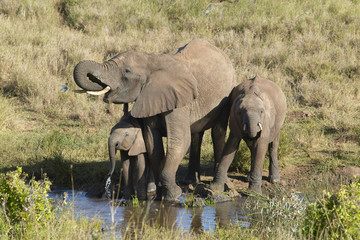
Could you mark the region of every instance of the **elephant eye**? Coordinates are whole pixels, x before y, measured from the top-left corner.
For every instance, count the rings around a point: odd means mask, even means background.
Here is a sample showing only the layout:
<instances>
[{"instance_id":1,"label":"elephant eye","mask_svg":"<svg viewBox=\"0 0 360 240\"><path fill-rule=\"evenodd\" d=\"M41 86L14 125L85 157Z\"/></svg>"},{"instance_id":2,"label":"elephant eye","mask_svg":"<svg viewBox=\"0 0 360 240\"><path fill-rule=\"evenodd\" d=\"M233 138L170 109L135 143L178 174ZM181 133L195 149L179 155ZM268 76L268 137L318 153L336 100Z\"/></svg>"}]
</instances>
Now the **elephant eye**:
<instances>
[{"instance_id":1,"label":"elephant eye","mask_svg":"<svg viewBox=\"0 0 360 240\"><path fill-rule=\"evenodd\" d=\"M128 132L125 132L125 135L126 137L130 135L129 134Z\"/></svg>"},{"instance_id":2,"label":"elephant eye","mask_svg":"<svg viewBox=\"0 0 360 240\"><path fill-rule=\"evenodd\" d=\"M123 71L126 73L131 73L131 70L128 68L127 68Z\"/></svg>"}]
</instances>

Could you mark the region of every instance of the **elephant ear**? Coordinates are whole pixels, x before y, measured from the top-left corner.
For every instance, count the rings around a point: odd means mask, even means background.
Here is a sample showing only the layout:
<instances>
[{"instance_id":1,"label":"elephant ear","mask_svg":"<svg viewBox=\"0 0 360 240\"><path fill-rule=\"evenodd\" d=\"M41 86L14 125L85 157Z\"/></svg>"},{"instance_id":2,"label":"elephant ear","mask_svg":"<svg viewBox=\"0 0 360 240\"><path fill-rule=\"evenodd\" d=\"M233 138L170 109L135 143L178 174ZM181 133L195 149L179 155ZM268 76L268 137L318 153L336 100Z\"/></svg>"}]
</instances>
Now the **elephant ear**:
<instances>
[{"instance_id":1,"label":"elephant ear","mask_svg":"<svg viewBox=\"0 0 360 240\"><path fill-rule=\"evenodd\" d=\"M186 66L178 60L168 56L167 58L162 60L163 66L161 64L157 65L157 71L152 72L148 80L137 99L131 111L131 115L136 118L143 118L152 116L178 108L182 107L194 101L197 96L197 80Z\"/></svg>"},{"instance_id":2,"label":"elephant ear","mask_svg":"<svg viewBox=\"0 0 360 240\"><path fill-rule=\"evenodd\" d=\"M142 132L140 129L137 133L137 134L133 143L130 148L128 153L130 157L131 156L136 156L142 153L145 153L146 151L145 143L143 139Z\"/></svg>"}]
</instances>

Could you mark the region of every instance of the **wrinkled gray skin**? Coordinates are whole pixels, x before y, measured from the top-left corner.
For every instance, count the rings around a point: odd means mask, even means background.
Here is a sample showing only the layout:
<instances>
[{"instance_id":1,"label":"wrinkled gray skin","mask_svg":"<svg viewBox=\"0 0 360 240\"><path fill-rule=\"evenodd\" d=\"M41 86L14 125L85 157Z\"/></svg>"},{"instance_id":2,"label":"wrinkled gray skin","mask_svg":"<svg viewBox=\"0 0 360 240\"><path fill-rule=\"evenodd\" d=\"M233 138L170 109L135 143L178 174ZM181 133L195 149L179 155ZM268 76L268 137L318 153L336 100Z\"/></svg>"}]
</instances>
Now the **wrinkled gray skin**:
<instances>
[{"instance_id":1,"label":"wrinkled gray skin","mask_svg":"<svg viewBox=\"0 0 360 240\"><path fill-rule=\"evenodd\" d=\"M257 77L239 84L231 93L231 105L229 125L230 129L230 134L225 146L222 158L218 166L212 188L219 191L224 191L224 185L227 180L227 172L238 148L241 139L244 139L251 152L251 169L249 177L249 190L261 193L262 169L263 171L264 160L267 150L269 151L270 160L269 173L269 178L272 183L281 181L278 168L278 151L280 132L282 126L285 118L287 106L286 105L286 99L280 88L273 82L263 78Z\"/></svg>"},{"instance_id":2,"label":"wrinkled gray skin","mask_svg":"<svg viewBox=\"0 0 360 240\"><path fill-rule=\"evenodd\" d=\"M124 193L124 198L129 199L135 195L140 200L145 200L147 197L147 192L151 192L156 190L152 173L149 166L147 157L145 144L143 138L139 119L136 119L129 115L124 115L118 123L112 128L108 143L109 156L111 165L109 173L109 177L114 173L116 159L115 158L117 151L120 150L123 169Z\"/></svg>"},{"instance_id":3,"label":"wrinkled gray skin","mask_svg":"<svg viewBox=\"0 0 360 240\"><path fill-rule=\"evenodd\" d=\"M111 165L108 176L111 177L114 171L116 163L116 155L117 151L120 151L123 170L124 195L124 199L129 199L135 196L140 200L147 200L147 193L155 192L156 188L153 173L149 165L145 145L142 134L141 126L139 122L140 119L136 119L129 115L124 115L118 123L111 129L111 133L108 142L109 157ZM200 167L200 155L201 139L198 139L200 134L193 134L192 136L197 140L192 142L190 154L192 158L189 161L188 173L183 182L186 183L191 183L200 181L199 177Z\"/></svg>"},{"instance_id":4,"label":"wrinkled gray skin","mask_svg":"<svg viewBox=\"0 0 360 240\"><path fill-rule=\"evenodd\" d=\"M228 57L220 50L206 41L197 39L174 51L166 54L149 54L132 51L123 52L103 64L90 61L83 61L77 64L74 70L74 79L77 85L88 91L100 91L109 86L110 90L105 94L104 101L120 104L135 102L131 111L131 115L136 118L142 118L144 126L143 135L152 170L153 170L156 182L161 184L163 197L166 202L178 199L182 193L181 189L175 182L176 172L181 161L188 150L191 142L191 135L201 133L207 129L212 128L212 135L215 159L220 159L225 142L225 137L229 110L228 97L235 84L234 79L234 70ZM165 157L161 133L165 131L167 138L167 149Z\"/></svg>"},{"instance_id":5,"label":"wrinkled gray skin","mask_svg":"<svg viewBox=\"0 0 360 240\"><path fill-rule=\"evenodd\" d=\"M147 196L147 193L154 192L156 188L152 171L149 166L146 150L139 121L140 119L136 119L126 113L117 124L112 128L108 143L109 156L111 165L108 176L112 176L115 168L117 151L120 151L122 164L123 168L124 198L129 199L135 195L140 200L146 200ZM192 134L192 141L190 153L191 157L189 161L188 173L183 182L186 183L200 182L200 156L201 138L203 134Z\"/></svg>"}]
</instances>

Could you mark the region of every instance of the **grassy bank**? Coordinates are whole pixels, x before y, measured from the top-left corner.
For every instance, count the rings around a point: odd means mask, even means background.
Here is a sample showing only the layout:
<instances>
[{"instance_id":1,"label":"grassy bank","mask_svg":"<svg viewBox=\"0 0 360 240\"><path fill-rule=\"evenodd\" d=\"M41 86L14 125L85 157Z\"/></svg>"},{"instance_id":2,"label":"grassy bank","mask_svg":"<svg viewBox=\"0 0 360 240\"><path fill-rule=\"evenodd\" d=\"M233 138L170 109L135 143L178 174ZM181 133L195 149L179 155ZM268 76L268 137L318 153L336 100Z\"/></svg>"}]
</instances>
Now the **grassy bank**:
<instances>
[{"instance_id":1,"label":"grassy bank","mask_svg":"<svg viewBox=\"0 0 360 240\"><path fill-rule=\"evenodd\" d=\"M210 5L210 1L106 1L61 0L41 1L23 0L9 1L5 0L0 3L0 73L0 133L1 170L21 165L28 171L37 174L43 169L59 184L69 184L68 175L64 176L71 164L87 169L88 179L99 180L92 170L94 166L106 172L107 160L106 140L110 129L120 117L122 106L106 105L100 98L61 91L61 85L66 85L70 90L76 88L71 74L76 63L84 59L92 59L100 62L108 59L119 52L130 49L147 52L166 52L182 45L195 38L205 38L223 50L230 57L236 70L238 83L257 74L277 82L286 94L289 109L283 131L280 149L280 161L282 166L297 164L313 164L317 170L323 171L339 166L358 164L360 137L360 100L359 86L360 66L359 62L360 48L360 7L358 1L247 1L223 2ZM244 171L249 170L248 152L243 144L232 169ZM210 140L205 140L203 158L208 158L212 156ZM63 170L58 174L51 169L55 166ZM84 177L79 169L79 181Z\"/></svg>"},{"instance_id":2,"label":"grassy bank","mask_svg":"<svg viewBox=\"0 0 360 240\"><path fill-rule=\"evenodd\" d=\"M158 212L157 217L151 216L150 206L143 202L133 201L130 216L126 217L118 222L105 223L99 218L87 219L80 216L70 199L65 196L55 201L47 197L51 182L45 177L37 181L34 177L30 178L19 168L6 174L0 173L0 199L1 203L0 220L0 235L2 239L140 239L259 239L358 239L360 235L360 183L358 178L349 185L342 185L339 190L332 193L324 191L320 197L309 200L309 196L293 192L276 190L275 197L271 198L261 195L250 195L243 204L244 215L238 216L239 223L235 224L230 221L225 224L219 218L215 228L204 231L198 228L197 224L191 225L191 231L183 231L181 224L177 226L178 220L170 221L171 215L167 208L163 205L156 209ZM241 225L240 222L244 223L248 226ZM192 218L197 218L193 214Z\"/></svg>"}]
</instances>

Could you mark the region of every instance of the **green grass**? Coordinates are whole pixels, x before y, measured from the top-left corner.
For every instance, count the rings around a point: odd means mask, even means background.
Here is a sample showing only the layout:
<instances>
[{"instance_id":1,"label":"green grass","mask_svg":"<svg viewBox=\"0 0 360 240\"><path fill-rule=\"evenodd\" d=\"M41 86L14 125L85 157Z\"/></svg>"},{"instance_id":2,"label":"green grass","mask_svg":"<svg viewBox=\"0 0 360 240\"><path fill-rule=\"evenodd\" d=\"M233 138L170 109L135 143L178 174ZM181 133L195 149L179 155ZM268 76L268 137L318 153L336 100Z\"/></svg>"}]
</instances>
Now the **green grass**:
<instances>
[{"instance_id":1,"label":"green grass","mask_svg":"<svg viewBox=\"0 0 360 240\"><path fill-rule=\"evenodd\" d=\"M357 165L359 152L359 124L360 98L358 80L360 76L359 51L360 36L358 26L360 22L360 10L358 1L314 1L310 2L296 1L249 1L223 2L214 6L205 14L211 1L106 1L61 0L45 1L18 1L1 1L0 29L1 89L0 106L1 110L0 123L3 159L1 168L32 164L59 157L71 162L107 161L106 138L110 128L120 118L121 106L109 105L102 102L102 98L59 91L62 85L67 84L70 90L76 88L72 75L73 68L79 60L90 59L101 62L124 50L132 49L147 52L166 52L184 44L194 38L206 38L228 54L236 70L238 83L259 74L278 83L285 93L288 101L288 115L283 129L279 156L282 166L314 162L326 168L347 165ZM247 171L249 164L246 147L242 146L232 168ZM206 134L203 146L203 160L212 160L212 143Z\"/></svg>"},{"instance_id":2,"label":"green grass","mask_svg":"<svg viewBox=\"0 0 360 240\"><path fill-rule=\"evenodd\" d=\"M100 97L77 94L70 91L76 88L72 75L75 64L85 58L101 62L110 58L119 52L131 49L146 52L167 52L185 44L193 38L204 38L220 48L229 56L234 66L239 83L258 74L276 82L284 91L288 104L288 114L282 131L279 155L281 166L312 164L314 172L326 172L340 166L359 166L360 146L360 27L360 1L354 0L338 1L333 0L295 1L260 0L254 1L237 0L233 3L225 1L213 6L207 15L205 11L212 1L208 0L195 1L185 0L166 1L158 0L144 1L102 0L2 0L0 5L0 170L4 172L19 166L31 175L40 176L41 172L46 172L54 185L71 187L70 165L73 166L74 181L77 188L103 181L108 169L107 137L111 128L121 117L122 106L104 104ZM245 172L249 170L250 158L246 145L242 143L231 168L235 171ZM202 152L202 162L211 165L213 156L210 134L205 134ZM213 238L232 233L218 231L207 237ZM61 92L61 85L67 85L69 91Z\"/></svg>"}]
</instances>

